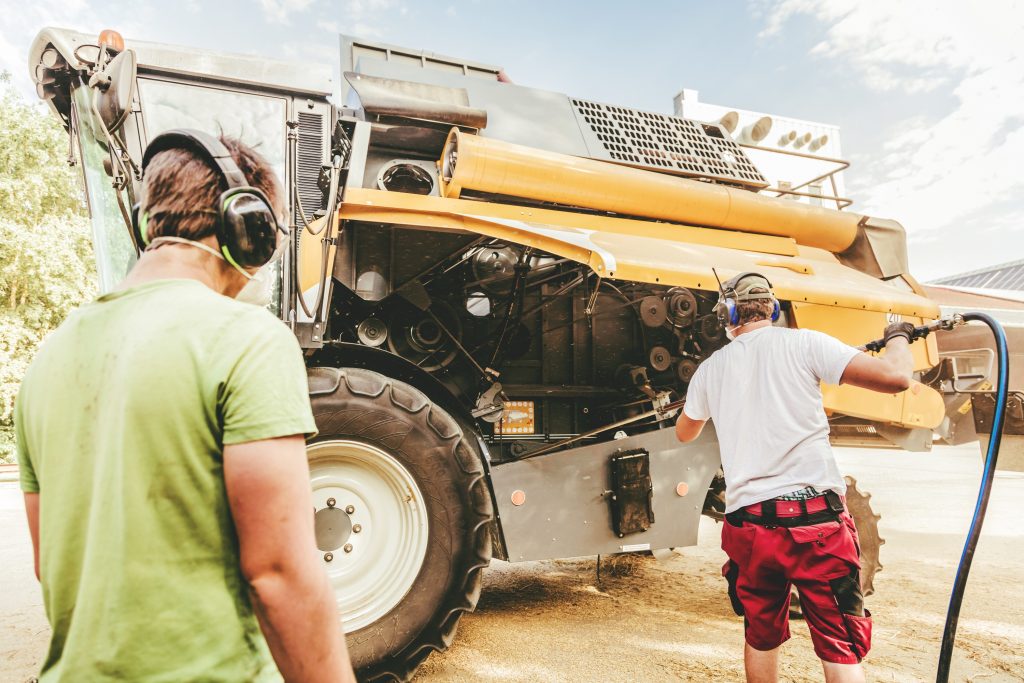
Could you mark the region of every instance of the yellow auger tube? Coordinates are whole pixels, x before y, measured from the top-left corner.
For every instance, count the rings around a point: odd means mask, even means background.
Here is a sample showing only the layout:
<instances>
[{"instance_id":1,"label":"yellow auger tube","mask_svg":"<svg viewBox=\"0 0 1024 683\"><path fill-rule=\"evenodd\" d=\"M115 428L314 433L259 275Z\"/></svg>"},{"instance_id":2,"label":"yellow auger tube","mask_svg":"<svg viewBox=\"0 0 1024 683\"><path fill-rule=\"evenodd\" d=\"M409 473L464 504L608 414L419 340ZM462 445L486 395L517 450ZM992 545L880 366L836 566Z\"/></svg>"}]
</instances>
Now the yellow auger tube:
<instances>
[{"instance_id":1,"label":"yellow auger tube","mask_svg":"<svg viewBox=\"0 0 1024 683\"><path fill-rule=\"evenodd\" d=\"M752 192L513 144L464 133L456 128L449 133L440 162L442 196L455 199L465 190L543 201L628 215L702 226L788 237L803 245L841 252L853 243L862 216L756 194Z\"/></svg>"}]
</instances>

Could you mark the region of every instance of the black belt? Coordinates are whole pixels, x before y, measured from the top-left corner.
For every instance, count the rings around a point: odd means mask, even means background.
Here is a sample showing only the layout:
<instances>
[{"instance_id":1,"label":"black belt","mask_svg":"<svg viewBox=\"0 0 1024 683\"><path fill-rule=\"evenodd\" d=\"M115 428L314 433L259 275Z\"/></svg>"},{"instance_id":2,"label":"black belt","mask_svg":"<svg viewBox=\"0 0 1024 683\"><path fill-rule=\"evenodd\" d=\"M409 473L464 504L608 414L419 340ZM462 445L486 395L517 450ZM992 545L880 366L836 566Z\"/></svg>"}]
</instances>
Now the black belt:
<instances>
[{"instance_id":1,"label":"black belt","mask_svg":"<svg viewBox=\"0 0 1024 683\"><path fill-rule=\"evenodd\" d=\"M746 521L769 528L783 527L788 528L818 524L831 521L838 521L840 515L845 509L842 499L834 490L828 490L823 495L828 507L822 510L811 513L807 513L807 500L789 501L784 502L799 504L803 512L799 515L781 517L777 515L776 502L780 499L770 499L761 503L761 515L755 515L749 512L744 508L734 511L725 515L726 520L734 526L739 527Z\"/></svg>"}]
</instances>

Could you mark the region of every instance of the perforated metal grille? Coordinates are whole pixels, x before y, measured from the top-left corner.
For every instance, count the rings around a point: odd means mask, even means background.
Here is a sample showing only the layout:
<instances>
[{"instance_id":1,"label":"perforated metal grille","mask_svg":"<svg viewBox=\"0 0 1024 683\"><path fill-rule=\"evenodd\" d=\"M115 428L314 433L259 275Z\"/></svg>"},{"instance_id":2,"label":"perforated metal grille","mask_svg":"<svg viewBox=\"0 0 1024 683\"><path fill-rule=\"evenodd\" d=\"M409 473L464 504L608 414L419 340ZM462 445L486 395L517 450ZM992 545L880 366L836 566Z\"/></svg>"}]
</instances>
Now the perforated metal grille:
<instances>
[{"instance_id":1,"label":"perforated metal grille","mask_svg":"<svg viewBox=\"0 0 1024 683\"><path fill-rule=\"evenodd\" d=\"M324 196L318 185L318 180L321 166L324 161L323 156L324 134L323 115L299 111L298 116L297 140L296 177L298 193L301 199L302 207L307 214L306 219L311 221L313 212L323 209ZM295 215L298 224L303 225L299 218L299 210L296 204Z\"/></svg>"},{"instance_id":2,"label":"perforated metal grille","mask_svg":"<svg viewBox=\"0 0 1024 683\"><path fill-rule=\"evenodd\" d=\"M580 99L572 99L581 126L589 127L601 143L610 160L672 173L758 188L766 187L768 183L735 142L716 125L697 122L682 118L624 108Z\"/></svg>"}]
</instances>

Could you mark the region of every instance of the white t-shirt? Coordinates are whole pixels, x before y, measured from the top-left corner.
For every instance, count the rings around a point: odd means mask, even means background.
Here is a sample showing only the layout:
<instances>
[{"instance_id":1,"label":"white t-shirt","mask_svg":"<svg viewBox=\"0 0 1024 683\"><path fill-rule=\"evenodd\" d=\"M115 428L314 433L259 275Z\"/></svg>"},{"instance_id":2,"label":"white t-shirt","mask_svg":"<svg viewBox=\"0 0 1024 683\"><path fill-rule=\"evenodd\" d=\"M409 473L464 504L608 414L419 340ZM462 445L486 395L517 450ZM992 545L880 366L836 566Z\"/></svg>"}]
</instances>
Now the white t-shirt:
<instances>
[{"instance_id":1,"label":"white t-shirt","mask_svg":"<svg viewBox=\"0 0 1024 683\"><path fill-rule=\"evenodd\" d=\"M689 384L684 411L693 420L711 419L716 425L726 483L727 512L810 486L822 491L832 489L843 495L846 488L828 441L829 425L822 406L821 383L838 384L847 365L860 351L818 331L764 326L740 335L701 364Z\"/></svg>"}]
</instances>

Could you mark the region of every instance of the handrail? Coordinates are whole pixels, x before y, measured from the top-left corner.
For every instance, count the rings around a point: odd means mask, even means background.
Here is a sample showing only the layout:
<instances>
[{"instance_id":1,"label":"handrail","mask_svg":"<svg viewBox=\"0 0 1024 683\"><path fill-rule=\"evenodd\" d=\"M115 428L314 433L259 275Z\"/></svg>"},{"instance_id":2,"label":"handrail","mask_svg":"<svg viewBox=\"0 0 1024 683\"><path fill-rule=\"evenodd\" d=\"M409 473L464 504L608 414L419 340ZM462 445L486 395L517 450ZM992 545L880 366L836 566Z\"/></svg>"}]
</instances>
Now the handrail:
<instances>
[{"instance_id":1,"label":"handrail","mask_svg":"<svg viewBox=\"0 0 1024 683\"><path fill-rule=\"evenodd\" d=\"M743 143L738 143L740 147L761 151L821 161L835 164L839 167L804 182L794 187L786 189L780 188L766 188L762 191L776 192L776 198L785 195L795 195L821 199L836 202L837 209L841 210L853 204L853 200L848 198L838 196L834 175L849 168L852 163L843 159L829 157L791 150L779 149ZM802 193L798 190L828 178L833 190L833 195L829 196L822 193Z\"/></svg>"}]
</instances>

